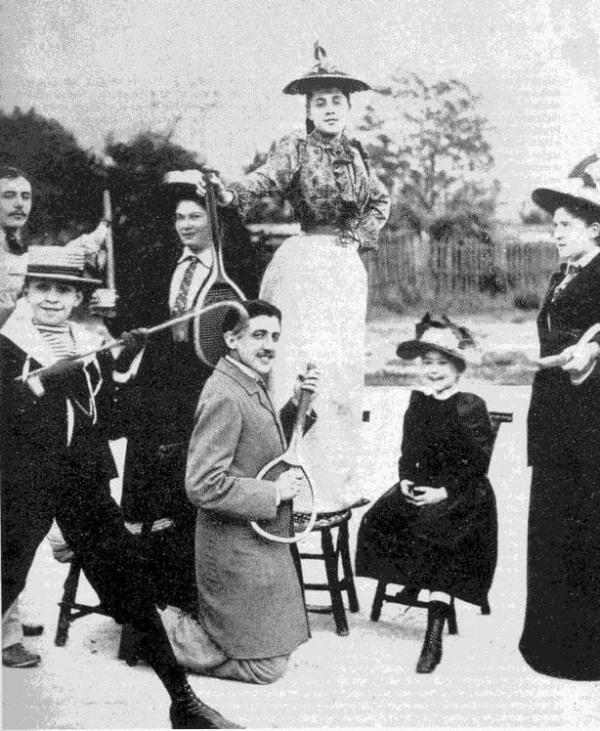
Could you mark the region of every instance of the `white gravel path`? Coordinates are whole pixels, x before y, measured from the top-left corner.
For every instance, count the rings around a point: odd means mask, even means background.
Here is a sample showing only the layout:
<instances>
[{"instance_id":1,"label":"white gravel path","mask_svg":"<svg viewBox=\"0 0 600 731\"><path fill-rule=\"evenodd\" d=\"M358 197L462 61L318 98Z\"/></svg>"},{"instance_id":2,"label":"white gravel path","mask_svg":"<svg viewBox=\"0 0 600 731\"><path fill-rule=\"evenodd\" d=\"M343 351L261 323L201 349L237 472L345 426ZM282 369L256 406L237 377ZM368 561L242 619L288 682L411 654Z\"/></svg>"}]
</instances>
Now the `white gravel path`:
<instances>
[{"instance_id":1,"label":"white gravel path","mask_svg":"<svg viewBox=\"0 0 600 731\"><path fill-rule=\"evenodd\" d=\"M487 399L489 409L514 411L514 423L501 426L490 474L498 499L500 526L500 561L491 595L492 615L482 617L477 608L458 602L459 635L445 638L443 661L432 676L414 673L426 617L422 610L410 609L405 616L397 605L386 607L378 624L368 620L375 582L357 579L361 612L349 616L350 636L337 637L330 616L311 615L312 639L293 655L288 675L272 686L260 687L193 676L191 682L200 696L230 718L249 727L552 727L600 727L600 685L548 679L528 669L517 650L524 608L526 519L529 473L525 465L525 417L529 388L471 384L473 390ZM53 561L45 544L40 550L28 588L47 631L42 637L27 642L44 656L41 666L31 670L3 670L3 728L163 728L168 726L168 700L159 683L147 666L130 667L116 659L120 629L109 619L93 616L73 624L66 648L53 646L57 605L67 567ZM362 485L365 496L374 498L394 481L402 415L409 391L401 388L366 388L365 407L371 411L371 420L363 425ZM354 541L359 514L352 520Z\"/></svg>"}]
</instances>

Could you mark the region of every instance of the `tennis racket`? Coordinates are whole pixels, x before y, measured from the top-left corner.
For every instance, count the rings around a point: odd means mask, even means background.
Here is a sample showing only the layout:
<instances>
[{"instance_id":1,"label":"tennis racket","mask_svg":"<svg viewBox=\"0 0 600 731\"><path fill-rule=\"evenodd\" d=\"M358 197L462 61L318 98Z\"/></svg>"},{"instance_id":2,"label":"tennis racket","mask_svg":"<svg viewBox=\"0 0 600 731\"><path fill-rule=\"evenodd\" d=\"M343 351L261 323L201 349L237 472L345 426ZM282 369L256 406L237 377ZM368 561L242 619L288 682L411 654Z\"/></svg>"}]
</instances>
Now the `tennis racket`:
<instances>
[{"instance_id":1,"label":"tennis racket","mask_svg":"<svg viewBox=\"0 0 600 731\"><path fill-rule=\"evenodd\" d=\"M209 222L213 252L213 266L207 279L200 290L196 302L200 308L223 302L241 302L246 299L242 291L226 274L223 262L220 227L218 217L216 195L214 186L210 179L210 174L216 171L204 167L203 171L206 190L206 208ZM206 312L201 312L199 316L193 323L193 334L196 353L201 360L209 366L214 368L221 356L225 354L225 347L222 335L223 323L228 311L227 307L212 309Z\"/></svg>"},{"instance_id":2,"label":"tennis racket","mask_svg":"<svg viewBox=\"0 0 600 731\"><path fill-rule=\"evenodd\" d=\"M301 451L301 446L304 430L304 424L310 405L310 392L302 389L292 435L288 447L284 453L264 466L257 475L257 479L271 481L276 481L281 474L291 469L299 472L303 478L303 487L300 493L293 499L294 522L297 532L291 536L270 530L272 521L251 521L251 526L256 533L269 541L289 544L297 542L305 538L311 531L314 525L316 517L315 495L312 481L303 462ZM281 504L288 507L290 518L290 526L292 522L292 500ZM297 519L302 515L302 523Z\"/></svg>"},{"instance_id":3,"label":"tennis racket","mask_svg":"<svg viewBox=\"0 0 600 731\"><path fill-rule=\"evenodd\" d=\"M67 371L99 353L119 348L125 343L122 339L116 339L108 342L99 347L78 355L60 359L56 363L33 370L14 379L17 382L25 382L35 394L41 397L44 393L42 382L45 375L59 374ZM247 322L248 318L247 312L243 305L238 302L229 300L222 302L217 302L207 305L196 304L194 308L174 318L149 328L141 328L137 329L147 337L167 329L176 327L191 320L196 321L199 317L216 313L223 318L230 309L234 309L238 312L239 321L242 326Z\"/></svg>"}]
</instances>

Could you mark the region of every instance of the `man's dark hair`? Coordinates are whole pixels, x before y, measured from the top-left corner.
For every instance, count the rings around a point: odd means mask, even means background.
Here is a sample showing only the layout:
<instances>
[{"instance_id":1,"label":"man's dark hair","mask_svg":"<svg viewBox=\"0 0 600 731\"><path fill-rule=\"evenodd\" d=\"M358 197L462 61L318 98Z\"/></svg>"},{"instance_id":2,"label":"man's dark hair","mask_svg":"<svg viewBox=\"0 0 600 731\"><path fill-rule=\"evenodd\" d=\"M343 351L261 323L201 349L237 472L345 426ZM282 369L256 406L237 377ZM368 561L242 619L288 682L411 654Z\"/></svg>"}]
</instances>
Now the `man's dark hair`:
<instances>
[{"instance_id":1,"label":"man's dark hair","mask_svg":"<svg viewBox=\"0 0 600 731\"><path fill-rule=\"evenodd\" d=\"M22 177L29 181L29 179L25 173L20 169L16 167L2 164L0 164L0 179L14 179Z\"/></svg>"},{"instance_id":2,"label":"man's dark hair","mask_svg":"<svg viewBox=\"0 0 600 731\"><path fill-rule=\"evenodd\" d=\"M259 316L265 316L276 317L281 324L282 316L281 311L275 306L270 303L263 300L255 299L257 300L248 300L241 303L245 308L250 319ZM238 311L232 308L228 312L223 322L223 333L233 330L239 323L239 315Z\"/></svg>"}]
</instances>

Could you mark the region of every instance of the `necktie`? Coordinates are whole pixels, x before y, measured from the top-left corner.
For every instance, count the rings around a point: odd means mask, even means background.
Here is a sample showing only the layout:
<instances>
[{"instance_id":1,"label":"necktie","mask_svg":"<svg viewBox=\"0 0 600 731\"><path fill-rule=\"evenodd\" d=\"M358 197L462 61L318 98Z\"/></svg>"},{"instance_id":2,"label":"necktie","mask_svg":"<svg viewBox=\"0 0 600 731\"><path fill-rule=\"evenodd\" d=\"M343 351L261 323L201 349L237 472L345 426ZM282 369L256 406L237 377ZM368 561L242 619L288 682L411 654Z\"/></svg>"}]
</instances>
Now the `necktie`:
<instances>
[{"instance_id":1,"label":"necktie","mask_svg":"<svg viewBox=\"0 0 600 731\"><path fill-rule=\"evenodd\" d=\"M8 249L12 254L20 255L20 254L24 253L17 236L14 230L10 229L5 229L5 238Z\"/></svg>"},{"instance_id":2,"label":"necktie","mask_svg":"<svg viewBox=\"0 0 600 731\"><path fill-rule=\"evenodd\" d=\"M564 263L560 265L560 271L562 278L554 290L552 297L552 301L553 303L570 282L581 270L582 266L570 263Z\"/></svg>"},{"instance_id":3,"label":"necktie","mask_svg":"<svg viewBox=\"0 0 600 731\"><path fill-rule=\"evenodd\" d=\"M189 264L185 270L175 302L173 306L173 314L176 315L183 313L187 308L187 301L190 288L194 273L200 260L196 257L190 257Z\"/></svg>"}]
</instances>

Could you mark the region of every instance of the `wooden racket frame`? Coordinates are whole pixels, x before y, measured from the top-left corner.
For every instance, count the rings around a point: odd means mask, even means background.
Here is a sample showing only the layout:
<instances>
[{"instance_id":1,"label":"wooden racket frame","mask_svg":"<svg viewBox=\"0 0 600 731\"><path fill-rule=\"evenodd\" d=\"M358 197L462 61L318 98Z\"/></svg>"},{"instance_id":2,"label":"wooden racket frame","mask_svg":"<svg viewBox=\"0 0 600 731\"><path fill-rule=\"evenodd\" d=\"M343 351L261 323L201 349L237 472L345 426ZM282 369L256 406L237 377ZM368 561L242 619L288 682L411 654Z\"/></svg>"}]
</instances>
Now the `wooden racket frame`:
<instances>
[{"instance_id":1,"label":"wooden racket frame","mask_svg":"<svg viewBox=\"0 0 600 731\"><path fill-rule=\"evenodd\" d=\"M313 529L317 515L313 483L309 473L304 464L301 451L304 429L304 423L310 407L311 393L302 389L291 438L288 446L284 453L271 461L261 469L256 478L260 480L274 467L282 463L290 465L290 469L300 468L306 477L309 486L312 502L309 519L304 530L292 536L286 537L272 534L265 530L255 521L251 521L250 525L259 536L272 542L291 544L296 543L306 538Z\"/></svg>"},{"instance_id":2,"label":"wooden racket frame","mask_svg":"<svg viewBox=\"0 0 600 731\"><path fill-rule=\"evenodd\" d=\"M200 307L214 284L228 284L243 302L246 298L243 292L227 274L223 263L221 233L219 222L215 187L210 178L211 174L219 174L216 170L204 166L202 170L205 183L205 200L210 232L211 245L213 256L213 265L208 277L201 288L196 301ZM213 369L217 364L209 361L205 356L200 343L200 319L196 318L193 323L193 338L195 351L200 360ZM223 304L226 302L235 300L223 300Z\"/></svg>"}]
</instances>

